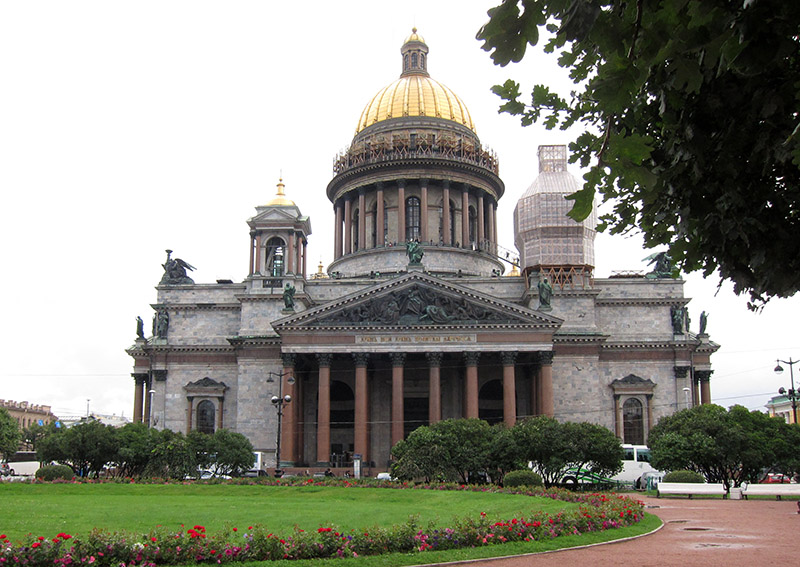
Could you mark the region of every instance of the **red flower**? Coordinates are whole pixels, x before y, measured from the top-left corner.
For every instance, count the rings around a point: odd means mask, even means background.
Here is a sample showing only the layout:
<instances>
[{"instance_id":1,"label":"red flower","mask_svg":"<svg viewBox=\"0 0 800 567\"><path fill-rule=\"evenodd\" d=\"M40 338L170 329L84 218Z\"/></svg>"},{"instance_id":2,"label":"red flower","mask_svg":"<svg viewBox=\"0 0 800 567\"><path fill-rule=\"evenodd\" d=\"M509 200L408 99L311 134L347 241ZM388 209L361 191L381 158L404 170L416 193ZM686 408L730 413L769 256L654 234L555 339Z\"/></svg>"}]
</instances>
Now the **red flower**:
<instances>
[{"instance_id":1,"label":"red flower","mask_svg":"<svg viewBox=\"0 0 800 567\"><path fill-rule=\"evenodd\" d=\"M37 548L40 547L41 544L38 542L34 542L31 547L33 548Z\"/></svg>"},{"instance_id":2,"label":"red flower","mask_svg":"<svg viewBox=\"0 0 800 567\"><path fill-rule=\"evenodd\" d=\"M39 541L44 541L46 538L44 536L40 536L36 539Z\"/></svg>"},{"instance_id":3,"label":"red flower","mask_svg":"<svg viewBox=\"0 0 800 567\"><path fill-rule=\"evenodd\" d=\"M234 532L238 531L238 530L235 526L233 529Z\"/></svg>"}]
</instances>

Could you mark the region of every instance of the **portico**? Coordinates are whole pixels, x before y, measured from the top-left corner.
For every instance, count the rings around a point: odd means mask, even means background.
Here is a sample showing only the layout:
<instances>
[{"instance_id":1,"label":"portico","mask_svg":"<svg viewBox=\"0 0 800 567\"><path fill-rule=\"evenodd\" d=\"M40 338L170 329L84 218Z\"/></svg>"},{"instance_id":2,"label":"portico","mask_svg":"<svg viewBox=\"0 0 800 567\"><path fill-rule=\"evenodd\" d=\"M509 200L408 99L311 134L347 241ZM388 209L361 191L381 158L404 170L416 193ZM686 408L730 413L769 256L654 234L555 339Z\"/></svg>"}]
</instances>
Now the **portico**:
<instances>
[{"instance_id":1,"label":"portico","mask_svg":"<svg viewBox=\"0 0 800 567\"><path fill-rule=\"evenodd\" d=\"M418 426L452 418L479 418L512 426L520 416L543 414L552 415L552 335L561 323L557 318L481 295L421 273L413 273L341 300L276 322L274 327L281 336L281 348L284 358L284 380L293 375L296 384L284 383L284 391L294 390L296 410L284 418L283 453L287 466L300 462L329 463L339 452L360 454L365 462L386 463L391 446ZM316 454L300 454L299 447L314 448Z\"/></svg>"}]
</instances>

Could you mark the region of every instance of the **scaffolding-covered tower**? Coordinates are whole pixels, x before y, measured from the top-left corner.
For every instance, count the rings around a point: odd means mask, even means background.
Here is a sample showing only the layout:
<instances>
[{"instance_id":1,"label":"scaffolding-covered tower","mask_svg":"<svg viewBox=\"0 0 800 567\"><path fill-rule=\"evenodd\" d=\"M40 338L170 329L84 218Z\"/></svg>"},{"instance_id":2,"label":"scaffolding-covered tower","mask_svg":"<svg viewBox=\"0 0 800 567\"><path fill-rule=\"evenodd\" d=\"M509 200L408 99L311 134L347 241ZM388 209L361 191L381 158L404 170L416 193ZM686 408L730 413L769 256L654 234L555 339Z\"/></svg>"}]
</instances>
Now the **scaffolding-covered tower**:
<instances>
[{"instance_id":1,"label":"scaffolding-covered tower","mask_svg":"<svg viewBox=\"0 0 800 567\"><path fill-rule=\"evenodd\" d=\"M555 287L590 287L594 262L594 243L597 219L595 209L583 222L577 222L567 216L573 204L567 196L581 189L581 183L567 171L567 148L563 145L543 145L538 147L539 165L539 175L519 200L514 211L514 224L515 244L520 254L520 268L527 276L535 272L540 277L547 277Z\"/></svg>"}]
</instances>

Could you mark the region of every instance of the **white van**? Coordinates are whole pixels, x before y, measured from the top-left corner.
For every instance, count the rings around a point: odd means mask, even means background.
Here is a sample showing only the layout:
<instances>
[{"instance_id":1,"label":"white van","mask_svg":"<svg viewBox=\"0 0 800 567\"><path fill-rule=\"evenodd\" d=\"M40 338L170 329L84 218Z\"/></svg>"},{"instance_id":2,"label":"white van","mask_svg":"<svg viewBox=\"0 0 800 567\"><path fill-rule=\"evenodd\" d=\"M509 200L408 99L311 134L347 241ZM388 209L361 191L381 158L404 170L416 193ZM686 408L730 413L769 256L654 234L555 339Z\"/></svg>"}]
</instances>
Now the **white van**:
<instances>
[{"instance_id":1,"label":"white van","mask_svg":"<svg viewBox=\"0 0 800 567\"><path fill-rule=\"evenodd\" d=\"M617 481L633 485L646 472L659 472L650 465L650 451L648 447L644 445L639 445L623 444L624 455L623 460L623 470L612 478Z\"/></svg>"}]
</instances>

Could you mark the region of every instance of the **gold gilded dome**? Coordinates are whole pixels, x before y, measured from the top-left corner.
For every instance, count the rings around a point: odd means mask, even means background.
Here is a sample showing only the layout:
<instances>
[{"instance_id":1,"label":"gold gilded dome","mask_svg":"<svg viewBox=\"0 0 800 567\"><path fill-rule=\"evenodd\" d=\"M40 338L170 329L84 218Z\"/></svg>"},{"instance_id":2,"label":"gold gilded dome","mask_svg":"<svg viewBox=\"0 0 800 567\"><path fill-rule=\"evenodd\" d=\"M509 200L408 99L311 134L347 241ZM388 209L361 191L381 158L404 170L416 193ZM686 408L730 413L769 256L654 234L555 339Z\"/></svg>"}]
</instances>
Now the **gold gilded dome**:
<instances>
[{"instance_id":1,"label":"gold gilded dome","mask_svg":"<svg viewBox=\"0 0 800 567\"><path fill-rule=\"evenodd\" d=\"M414 41L425 43L425 41L423 37L417 33L417 28L413 26L412 30L412 34L405 39L404 44Z\"/></svg>"},{"instance_id":2,"label":"gold gilded dome","mask_svg":"<svg viewBox=\"0 0 800 567\"><path fill-rule=\"evenodd\" d=\"M268 202L266 206L297 206L294 202L286 197L284 192L285 184L282 183L282 177L277 185L277 194L272 200Z\"/></svg>"},{"instance_id":3,"label":"gold gilded dome","mask_svg":"<svg viewBox=\"0 0 800 567\"><path fill-rule=\"evenodd\" d=\"M417 29L413 28L412 33L405 41L401 49L403 60L403 70L400 78L378 92L366 106L362 112L356 130L356 134L374 124L388 119L404 117L432 117L445 119L461 124L475 132L475 126L467 107L452 90L430 77L427 71L427 58L428 48L421 36L417 34Z\"/></svg>"}]
</instances>

